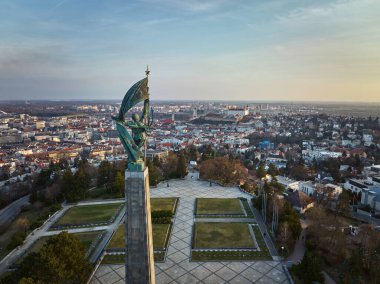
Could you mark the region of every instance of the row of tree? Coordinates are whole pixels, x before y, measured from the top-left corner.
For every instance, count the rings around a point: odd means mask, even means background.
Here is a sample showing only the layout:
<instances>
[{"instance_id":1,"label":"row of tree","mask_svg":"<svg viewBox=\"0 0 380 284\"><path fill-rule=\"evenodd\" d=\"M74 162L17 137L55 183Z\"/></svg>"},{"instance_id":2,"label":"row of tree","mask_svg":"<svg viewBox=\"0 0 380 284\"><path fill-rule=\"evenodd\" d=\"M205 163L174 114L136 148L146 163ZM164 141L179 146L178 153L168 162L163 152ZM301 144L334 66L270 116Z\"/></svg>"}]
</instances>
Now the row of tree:
<instances>
[{"instance_id":1,"label":"row of tree","mask_svg":"<svg viewBox=\"0 0 380 284\"><path fill-rule=\"evenodd\" d=\"M119 197L124 197L124 188L125 180L124 173L125 163L116 164L116 163L113 164L107 161L102 161L98 168L97 182L97 186L100 187L104 186L105 190L108 192L118 196Z\"/></svg>"},{"instance_id":2,"label":"row of tree","mask_svg":"<svg viewBox=\"0 0 380 284\"><path fill-rule=\"evenodd\" d=\"M211 159L207 159L201 163L200 168L200 178L204 179L213 180L221 183L226 185L233 184L240 184L240 181L246 179L248 174L246 168L242 165L240 161L236 159L230 159L226 157L218 157Z\"/></svg>"},{"instance_id":3,"label":"row of tree","mask_svg":"<svg viewBox=\"0 0 380 284\"><path fill-rule=\"evenodd\" d=\"M169 151L167 158L161 159L156 156L152 160L147 158L146 165L149 170L149 179L150 185L155 186L160 182L164 180L167 180L175 178L184 178L187 173L187 165L188 161L183 150L177 154Z\"/></svg>"}]
</instances>

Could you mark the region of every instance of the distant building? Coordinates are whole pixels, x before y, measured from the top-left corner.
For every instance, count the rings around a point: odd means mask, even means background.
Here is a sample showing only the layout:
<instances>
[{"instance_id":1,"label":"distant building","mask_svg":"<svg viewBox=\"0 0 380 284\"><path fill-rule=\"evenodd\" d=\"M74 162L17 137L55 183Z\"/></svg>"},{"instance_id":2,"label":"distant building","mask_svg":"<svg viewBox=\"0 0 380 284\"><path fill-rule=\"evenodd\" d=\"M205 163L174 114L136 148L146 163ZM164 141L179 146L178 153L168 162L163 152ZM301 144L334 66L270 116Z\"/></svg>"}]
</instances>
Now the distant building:
<instances>
[{"instance_id":1,"label":"distant building","mask_svg":"<svg viewBox=\"0 0 380 284\"><path fill-rule=\"evenodd\" d=\"M372 184L365 180L353 179L349 179L345 182L344 187L346 190L350 190L351 192L360 193L365 189L369 189L367 188Z\"/></svg>"},{"instance_id":2,"label":"distant building","mask_svg":"<svg viewBox=\"0 0 380 284\"><path fill-rule=\"evenodd\" d=\"M248 106L245 106L241 107L228 107L227 110L227 115L231 115L234 116L238 115L241 116L245 116L249 114L249 111Z\"/></svg>"},{"instance_id":3,"label":"distant building","mask_svg":"<svg viewBox=\"0 0 380 284\"><path fill-rule=\"evenodd\" d=\"M316 187L314 183L310 181L305 181L307 182L300 182L299 185L299 190L301 190L301 191L309 196L312 196L316 190Z\"/></svg>"},{"instance_id":4,"label":"distant building","mask_svg":"<svg viewBox=\"0 0 380 284\"><path fill-rule=\"evenodd\" d=\"M361 204L365 206L369 206L372 210L379 211L380 211L380 186L371 186L371 187L363 189L361 197Z\"/></svg>"},{"instance_id":5,"label":"distant building","mask_svg":"<svg viewBox=\"0 0 380 284\"><path fill-rule=\"evenodd\" d=\"M375 165L371 166L370 170L377 173L380 173L380 165Z\"/></svg>"},{"instance_id":6,"label":"distant building","mask_svg":"<svg viewBox=\"0 0 380 284\"><path fill-rule=\"evenodd\" d=\"M291 193L290 191L286 197L286 199L292 206L296 211L302 214L306 212L306 211L314 206L314 203L312 199L302 191L297 190L292 192Z\"/></svg>"},{"instance_id":7,"label":"distant building","mask_svg":"<svg viewBox=\"0 0 380 284\"><path fill-rule=\"evenodd\" d=\"M259 147L258 148L262 150L269 150L274 149L274 143L271 142L267 140L265 140L259 143Z\"/></svg>"},{"instance_id":8,"label":"distant building","mask_svg":"<svg viewBox=\"0 0 380 284\"><path fill-rule=\"evenodd\" d=\"M283 168L285 168L287 164L287 160L285 159L274 157L269 157L265 159L265 164L266 164L265 168L266 170L268 169L270 164L271 164L275 165L278 169Z\"/></svg>"},{"instance_id":9,"label":"distant building","mask_svg":"<svg viewBox=\"0 0 380 284\"><path fill-rule=\"evenodd\" d=\"M159 159L163 159L167 157L168 155L168 151L156 150L148 149L146 153L146 157L150 159L153 159L154 157L158 157Z\"/></svg>"},{"instance_id":10,"label":"distant building","mask_svg":"<svg viewBox=\"0 0 380 284\"><path fill-rule=\"evenodd\" d=\"M236 117L232 116L225 116L220 114L212 113L208 113L207 115L202 118L206 121L204 122L209 122L226 123L235 123L239 120Z\"/></svg>"}]
</instances>

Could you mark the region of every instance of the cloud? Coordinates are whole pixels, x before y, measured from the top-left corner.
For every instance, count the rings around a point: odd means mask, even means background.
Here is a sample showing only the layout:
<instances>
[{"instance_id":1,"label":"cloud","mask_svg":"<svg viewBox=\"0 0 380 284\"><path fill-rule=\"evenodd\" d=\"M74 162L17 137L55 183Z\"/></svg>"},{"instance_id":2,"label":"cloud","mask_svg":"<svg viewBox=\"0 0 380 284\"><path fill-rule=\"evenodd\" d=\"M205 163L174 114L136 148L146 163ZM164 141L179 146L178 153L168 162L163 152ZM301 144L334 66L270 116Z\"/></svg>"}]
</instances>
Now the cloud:
<instances>
[{"instance_id":1,"label":"cloud","mask_svg":"<svg viewBox=\"0 0 380 284\"><path fill-rule=\"evenodd\" d=\"M150 20L146 22L145 21L145 25L151 26L160 24L165 23L172 22L177 20L177 18L162 18L160 19Z\"/></svg>"},{"instance_id":2,"label":"cloud","mask_svg":"<svg viewBox=\"0 0 380 284\"><path fill-rule=\"evenodd\" d=\"M141 0L143 1L152 4L156 4L168 7L170 8L179 9L186 12L190 12L194 13L201 12L208 12L213 11L226 5L235 2L232 0L178 0Z\"/></svg>"}]
</instances>

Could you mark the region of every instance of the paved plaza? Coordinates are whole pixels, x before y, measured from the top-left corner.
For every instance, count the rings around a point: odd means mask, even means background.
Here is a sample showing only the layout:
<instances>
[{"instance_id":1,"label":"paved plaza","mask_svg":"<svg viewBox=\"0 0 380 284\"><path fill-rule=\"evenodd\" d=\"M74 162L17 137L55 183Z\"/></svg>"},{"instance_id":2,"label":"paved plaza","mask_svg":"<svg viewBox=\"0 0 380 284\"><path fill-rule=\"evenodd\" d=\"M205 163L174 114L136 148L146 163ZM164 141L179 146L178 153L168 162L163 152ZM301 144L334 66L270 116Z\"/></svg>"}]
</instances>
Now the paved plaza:
<instances>
[{"instance_id":1,"label":"paved plaza","mask_svg":"<svg viewBox=\"0 0 380 284\"><path fill-rule=\"evenodd\" d=\"M191 246L191 237L194 220L194 204L196 198L234 198L243 197L249 199L250 196L242 192L237 188L226 188L214 184L211 188L208 182L199 181L190 177L191 173L185 180L178 180L170 181L168 188L166 183L162 183L156 188L151 188L151 197L180 197L176 215L174 221L174 225L170 239L165 262L155 264L156 284L179 283L208 283L212 284L217 283L290 283L280 262L274 252L273 245L270 240L266 239L267 244L272 254L274 260L270 261L247 261L241 262L237 261L229 262L194 262L190 261ZM125 283L125 274L124 265L100 265L90 283L97 284ZM259 221L260 228L265 230Z\"/></svg>"}]
</instances>

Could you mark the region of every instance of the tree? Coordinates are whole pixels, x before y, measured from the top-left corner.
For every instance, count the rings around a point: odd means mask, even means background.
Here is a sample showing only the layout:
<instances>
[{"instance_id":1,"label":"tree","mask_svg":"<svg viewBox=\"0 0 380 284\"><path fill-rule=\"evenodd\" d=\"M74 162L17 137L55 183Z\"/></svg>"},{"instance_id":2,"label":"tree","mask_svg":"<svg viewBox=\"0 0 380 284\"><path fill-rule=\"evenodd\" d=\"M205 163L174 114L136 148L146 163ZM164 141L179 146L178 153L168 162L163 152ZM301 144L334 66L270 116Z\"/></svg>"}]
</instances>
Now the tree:
<instances>
[{"instance_id":1,"label":"tree","mask_svg":"<svg viewBox=\"0 0 380 284\"><path fill-rule=\"evenodd\" d=\"M149 173L149 183L150 185L155 186L162 180L162 175L159 170L157 166L154 164L154 160L153 162L149 159L147 159L146 162L146 166L148 167Z\"/></svg>"},{"instance_id":2,"label":"tree","mask_svg":"<svg viewBox=\"0 0 380 284\"><path fill-rule=\"evenodd\" d=\"M72 195L73 199L77 200L84 199L85 195L85 192L89 189L90 185L90 179L89 175L85 172L83 168L79 168L77 172L75 173L74 178L75 182L75 186L73 190Z\"/></svg>"},{"instance_id":3,"label":"tree","mask_svg":"<svg viewBox=\"0 0 380 284\"><path fill-rule=\"evenodd\" d=\"M348 259L347 264L345 268L341 277L342 279L342 283L362 283L361 279L363 274L363 254L359 247L358 249L353 250L350 257Z\"/></svg>"},{"instance_id":4,"label":"tree","mask_svg":"<svg viewBox=\"0 0 380 284\"><path fill-rule=\"evenodd\" d=\"M107 185L110 181L111 174L112 170L112 165L110 162L106 161L102 161L99 166L98 168L98 172L97 185L99 187L105 185Z\"/></svg>"},{"instance_id":5,"label":"tree","mask_svg":"<svg viewBox=\"0 0 380 284\"><path fill-rule=\"evenodd\" d=\"M117 171L115 178L115 185L116 193L117 191L119 193L119 197L123 197L124 196L124 192L125 182L124 177L122 173L123 172Z\"/></svg>"},{"instance_id":6,"label":"tree","mask_svg":"<svg viewBox=\"0 0 380 284\"><path fill-rule=\"evenodd\" d=\"M186 159L183 153L182 152L179 156L177 164L177 175L178 177L183 178L186 176L187 172L187 166Z\"/></svg>"},{"instance_id":7,"label":"tree","mask_svg":"<svg viewBox=\"0 0 380 284\"><path fill-rule=\"evenodd\" d=\"M351 209L350 204L350 199L351 201L350 195L347 190L343 190L341 194L339 195L338 200L336 206L336 213L342 215L349 215Z\"/></svg>"},{"instance_id":8,"label":"tree","mask_svg":"<svg viewBox=\"0 0 380 284\"><path fill-rule=\"evenodd\" d=\"M280 224L284 222L287 222L290 230L294 239L294 241L298 239L302 231L302 229L299 216L296 211L292 208L290 204L286 202L283 207L283 212L280 216L279 220Z\"/></svg>"},{"instance_id":9,"label":"tree","mask_svg":"<svg viewBox=\"0 0 380 284\"><path fill-rule=\"evenodd\" d=\"M20 231L25 232L28 230L29 226L29 221L27 217L21 217L17 220L16 224L17 222L17 227L18 227Z\"/></svg>"},{"instance_id":10,"label":"tree","mask_svg":"<svg viewBox=\"0 0 380 284\"><path fill-rule=\"evenodd\" d=\"M162 165L160 158L158 156L154 156L153 159L153 165L156 167L161 167Z\"/></svg>"},{"instance_id":11,"label":"tree","mask_svg":"<svg viewBox=\"0 0 380 284\"><path fill-rule=\"evenodd\" d=\"M292 244L294 242L291 230L290 230L288 222L285 221L280 224L277 237L279 244L285 246L289 248Z\"/></svg>"},{"instance_id":12,"label":"tree","mask_svg":"<svg viewBox=\"0 0 380 284\"><path fill-rule=\"evenodd\" d=\"M204 179L216 180L224 184L235 184L242 179L246 178L247 174L246 170L239 161L234 160L232 161L224 157L218 157L216 158L207 160L202 162L200 168L200 176Z\"/></svg>"},{"instance_id":13,"label":"tree","mask_svg":"<svg viewBox=\"0 0 380 284\"><path fill-rule=\"evenodd\" d=\"M176 178L178 177L177 174L178 158L176 154L172 152L169 152L168 156L166 157L165 161L162 165L163 174L165 179L167 180L172 178Z\"/></svg>"},{"instance_id":14,"label":"tree","mask_svg":"<svg viewBox=\"0 0 380 284\"><path fill-rule=\"evenodd\" d=\"M50 237L38 253L34 252L25 257L16 271L2 280L2 283L19 283L20 279L23 279L21 283L35 283L46 283L67 284L86 283L89 274L91 270L91 265L85 257L85 251L84 247L80 242L78 238L66 232L61 232L60 234Z\"/></svg>"},{"instance_id":15,"label":"tree","mask_svg":"<svg viewBox=\"0 0 380 284\"><path fill-rule=\"evenodd\" d=\"M71 200L72 189L74 186L74 177L70 168L69 168L65 170L62 177L61 187L61 191L64 196L66 200Z\"/></svg>"},{"instance_id":16,"label":"tree","mask_svg":"<svg viewBox=\"0 0 380 284\"><path fill-rule=\"evenodd\" d=\"M261 179L262 178L266 176L266 172L265 169L264 164L261 160L257 168L256 173L257 177Z\"/></svg>"},{"instance_id":17,"label":"tree","mask_svg":"<svg viewBox=\"0 0 380 284\"><path fill-rule=\"evenodd\" d=\"M270 165L269 163L269 167L267 173L273 177L277 176L279 173L279 172L276 166L272 163Z\"/></svg>"},{"instance_id":18,"label":"tree","mask_svg":"<svg viewBox=\"0 0 380 284\"><path fill-rule=\"evenodd\" d=\"M309 172L307 167L305 165L301 164L297 164L289 167L289 174L294 178L300 180L306 180L310 178Z\"/></svg>"},{"instance_id":19,"label":"tree","mask_svg":"<svg viewBox=\"0 0 380 284\"><path fill-rule=\"evenodd\" d=\"M321 272L321 262L319 258L319 257L308 252L307 251L302 261L299 265L296 265L294 269L296 273L299 278L305 281L304 283L311 283L315 282L324 283L324 278Z\"/></svg>"},{"instance_id":20,"label":"tree","mask_svg":"<svg viewBox=\"0 0 380 284\"><path fill-rule=\"evenodd\" d=\"M44 283L38 280L36 281L32 279L34 278L28 277L24 277L20 279L19 284L42 284Z\"/></svg>"},{"instance_id":21,"label":"tree","mask_svg":"<svg viewBox=\"0 0 380 284\"><path fill-rule=\"evenodd\" d=\"M188 148L187 151L187 155L189 160L192 161L197 161L198 153L197 149L196 149L195 145L191 144Z\"/></svg>"}]
</instances>

